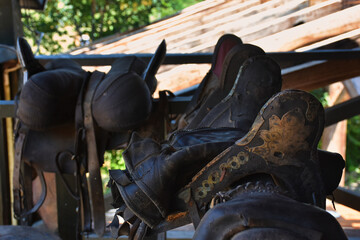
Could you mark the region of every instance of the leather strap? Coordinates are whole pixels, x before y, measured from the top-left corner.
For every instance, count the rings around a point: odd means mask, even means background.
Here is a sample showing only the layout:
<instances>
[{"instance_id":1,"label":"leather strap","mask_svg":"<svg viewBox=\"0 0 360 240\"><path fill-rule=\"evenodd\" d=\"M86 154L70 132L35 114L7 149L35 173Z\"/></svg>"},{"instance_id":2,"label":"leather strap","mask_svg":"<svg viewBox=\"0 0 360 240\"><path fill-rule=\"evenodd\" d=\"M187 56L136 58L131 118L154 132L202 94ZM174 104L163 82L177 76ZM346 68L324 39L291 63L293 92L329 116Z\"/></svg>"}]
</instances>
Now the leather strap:
<instances>
[{"instance_id":1,"label":"leather strap","mask_svg":"<svg viewBox=\"0 0 360 240\"><path fill-rule=\"evenodd\" d=\"M92 227L91 218L91 206L89 196L88 181L86 175L86 170L87 166L86 159L82 158L84 151L83 152L81 148L81 144L83 137L85 140L85 136L83 133L85 130L82 128L78 129L77 130L75 144L75 153L74 157L77 164L77 183L80 188L81 193L80 196L81 212L83 229L84 232L91 232Z\"/></svg>"},{"instance_id":2,"label":"leather strap","mask_svg":"<svg viewBox=\"0 0 360 240\"><path fill-rule=\"evenodd\" d=\"M15 145L14 169L13 174L13 185L14 207L14 211L16 218L20 218L21 222L26 222L26 216L35 213L41 206L45 200L47 192L46 183L43 174L41 170L34 166L36 172L40 179L42 190L39 200L37 202L31 209L27 210L27 205L23 202L24 198L24 190L20 180L21 170L22 156L26 140L26 137L28 133L29 129L23 125L20 126L20 122L17 122L16 132L17 138Z\"/></svg>"},{"instance_id":3,"label":"leather strap","mask_svg":"<svg viewBox=\"0 0 360 240\"><path fill-rule=\"evenodd\" d=\"M41 185L42 191L39 199L37 202L31 209L24 212L21 215L22 218L26 216L34 213L41 207L45 200L47 193L47 188L43 173L38 167L34 166L35 169L37 174L39 177Z\"/></svg>"},{"instance_id":4,"label":"leather strap","mask_svg":"<svg viewBox=\"0 0 360 240\"><path fill-rule=\"evenodd\" d=\"M14 162L13 181L13 185L14 207L14 212L16 217L21 217L22 209L21 204L22 206L21 201L23 193L21 188L20 179L20 174L21 160L24 146L26 138L26 134L27 130L25 127L20 127L20 123L18 121L17 123L17 129L15 130L17 135L18 135L15 144L15 153Z\"/></svg>"},{"instance_id":5,"label":"leather strap","mask_svg":"<svg viewBox=\"0 0 360 240\"><path fill-rule=\"evenodd\" d=\"M198 208L196 203L191 197L190 200L187 205L189 210L189 214L192 221L195 229L197 228L201 220Z\"/></svg>"},{"instance_id":6,"label":"leather strap","mask_svg":"<svg viewBox=\"0 0 360 240\"><path fill-rule=\"evenodd\" d=\"M99 236L103 236L105 229L105 212L104 199L101 180L99 159L96 141L95 128L93 119L92 114L92 110L91 105L95 90L106 74L96 71L90 77L84 98L83 107L84 119L84 123L86 135L87 149L87 156L88 162L90 194L92 202L92 209L94 220L94 227L95 233Z\"/></svg>"},{"instance_id":7,"label":"leather strap","mask_svg":"<svg viewBox=\"0 0 360 240\"><path fill-rule=\"evenodd\" d=\"M81 192L80 197L81 211L83 230L85 232L92 232L92 227L91 216L92 216L88 185L88 181L86 175L88 167L86 155L86 141L83 114L84 116L82 107L86 88L92 73L87 73L84 80L78 99L76 107L75 116L75 120L76 134L74 150L74 160L76 161L78 174L77 178L77 184L79 184Z\"/></svg>"},{"instance_id":8,"label":"leather strap","mask_svg":"<svg viewBox=\"0 0 360 240\"><path fill-rule=\"evenodd\" d=\"M83 217L83 231L86 232L90 232L92 227L91 224L91 209L89 195L88 184L85 173L81 175L78 175L81 193L80 197L80 201L82 204L81 210L81 214Z\"/></svg>"}]
</instances>

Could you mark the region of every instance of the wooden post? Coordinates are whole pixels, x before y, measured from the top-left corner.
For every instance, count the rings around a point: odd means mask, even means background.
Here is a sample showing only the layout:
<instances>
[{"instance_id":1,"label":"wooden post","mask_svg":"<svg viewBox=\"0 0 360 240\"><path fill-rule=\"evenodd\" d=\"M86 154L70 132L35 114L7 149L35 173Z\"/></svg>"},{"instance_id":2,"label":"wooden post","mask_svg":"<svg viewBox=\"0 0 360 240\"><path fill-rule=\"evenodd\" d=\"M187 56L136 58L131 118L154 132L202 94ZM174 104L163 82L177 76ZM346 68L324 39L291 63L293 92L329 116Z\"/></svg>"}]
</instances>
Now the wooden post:
<instances>
[{"instance_id":1,"label":"wooden post","mask_svg":"<svg viewBox=\"0 0 360 240\"><path fill-rule=\"evenodd\" d=\"M16 41L17 37L22 36L23 34L21 19L21 14L20 10L19 1L17 0L0 0L0 23L1 21L0 30L0 43L3 44L11 46L15 46Z\"/></svg>"},{"instance_id":2,"label":"wooden post","mask_svg":"<svg viewBox=\"0 0 360 240\"><path fill-rule=\"evenodd\" d=\"M346 154L346 141L347 123L347 119L342 121L325 128L323 133L322 142L322 149L333 152L339 153L345 160ZM332 106L341 101L348 100L349 97L344 86L341 82L340 82L329 85L330 104L328 105ZM343 172L342 178L339 185L344 187L345 179L345 168Z\"/></svg>"},{"instance_id":3,"label":"wooden post","mask_svg":"<svg viewBox=\"0 0 360 240\"><path fill-rule=\"evenodd\" d=\"M0 225L7 225L11 224L11 209L10 192L10 188L9 175L8 168L7 155L6 146L4 141L6 138L5 139L5 134L3 130L4 123L3 119L0 119L0 142L1 140L0 149Z\"/></svg>"},{"instance_id":4,"label":"wooden post","mask_svg":"<svg viewBox=\"0 0 360 240\"><path fill-rule=\"evenodd\" d=\"M0 167L1 171L0 178L0 224L11 224L11 208L12 210L11 201L10 182L9 165L8 152L6 148L8 144L7 139L5 133L6 126L3 120L4 119L0 119L0 145ZM23 34L21 19L21 14L18 0L0 0L0 44L11 46L15 46L17 37ZM0 86L3 86L3 62L0 61ZM3 99L2 93L0 93L0 99Z\"/></svg>"},{"instance_id":5,"label":"wooden post","mask_svg":"<svg viewBox=\"0 0 360 240\"><path fill-rule=\"evenodd\" d=\"M57 204L58 220L58 224L59 236L63 239L73 240L78 239L82 239L80 234L81 230L81 226L80 209L79 202L72 197L69 193L66 187L61 179L60 173L56 173L56 186ZM76 177L72 175L68 174L63 174L64 180L68 182L69 186L72 187L76 186Z\"/></svg>"}]
</instances>

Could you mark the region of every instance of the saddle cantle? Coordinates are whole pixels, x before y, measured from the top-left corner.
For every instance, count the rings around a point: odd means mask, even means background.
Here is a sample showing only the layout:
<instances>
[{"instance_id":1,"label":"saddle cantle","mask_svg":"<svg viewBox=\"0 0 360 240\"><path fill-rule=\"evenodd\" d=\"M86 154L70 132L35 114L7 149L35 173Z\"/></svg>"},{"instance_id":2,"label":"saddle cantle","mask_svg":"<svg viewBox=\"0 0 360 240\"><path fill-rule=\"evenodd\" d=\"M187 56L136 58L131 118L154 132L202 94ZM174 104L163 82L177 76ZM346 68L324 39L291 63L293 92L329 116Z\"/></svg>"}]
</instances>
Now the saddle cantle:
<instances>
[{"instance_id":1,"label":"saddle cantle","mask_svg":"<svg viewBox=\"0 0 360 240\"><path fill-rule=\"evenodd\" d=\"M185 112L181 117L178 125L178 129L186 128L189 129L194 129L201 122L203 117L216 105L227 96L234 85L234 83L240 68L247 59L254 56L265 55L265 52L259 47L249 44L243 44L239 38L231 34L226 34L221 37L216 44L212 60L212 64L211 68L199 85L194 94Z\"/></svg>"},{"instance_id":2,"label":"saddle cantle","mask_svg":"<svg viewBox=\"0 0 360 240\"><path fill-rule=\"evenodd\" d=\"M214 128L219 127L232 127L242 129L246 133L253 122L259 110L270 97L281 90L282 80L280 66L268 56L259 55L250 57L243 62L234 81L233 87L231 88L226 96L207 112L205 116L197 115L196 118L201 117L201 121L196 126L197 128L202 127L210 127ZM195 124L194 122L190 122L189 127ZM205 109L206 104L200 108Z\"/></svg>"},{"instance_id":3,"label":"saddle cantle","mask_svg":"<svg viewBox=\"0 0 360 240\"><path fill-rule=\"evenodd\" d=\"M234 35L230 34L225 34L220 38L215 46L214 52L212 58L211 68L210 69L201 82L195 92L189 104L188 104L184 114L180 116L177 127L179 129L186 127L192 120L199 109L199 108L220 84L221 83L220 78L222 72L226 72L225 69L227 69L228 63L226 65L225 62L229 62L229 60L225 61L225 59L231 59L230 56L234 53L230 53L232 48L242 44L241 39Z\"/></svg>"}]
</instances>

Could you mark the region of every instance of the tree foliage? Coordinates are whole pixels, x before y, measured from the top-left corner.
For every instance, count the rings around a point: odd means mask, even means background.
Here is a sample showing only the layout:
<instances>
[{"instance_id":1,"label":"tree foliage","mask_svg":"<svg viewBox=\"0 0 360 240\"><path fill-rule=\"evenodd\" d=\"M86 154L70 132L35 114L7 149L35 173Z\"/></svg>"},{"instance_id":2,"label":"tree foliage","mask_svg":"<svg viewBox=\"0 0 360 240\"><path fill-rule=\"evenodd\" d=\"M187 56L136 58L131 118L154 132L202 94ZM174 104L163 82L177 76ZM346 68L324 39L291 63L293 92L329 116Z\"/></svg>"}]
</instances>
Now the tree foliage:
<instances>
[{"instance_id":1,"label":"tree foliage","mask_svg":"<svg viewBox=\"0 0 360 240\"><path fill-rule=\"evenodd\" d=\"M360 120L360 116L358 115L348 120L347 133L347 149L346 153L347 165L347 170L351 172L357 170L355 169L360 169Z\"/></svg>"},{"instance_id":2,"label":"tree foliage","mask_svg":"<svg viewBox=\"0 0 360 240\"><path fill-rule=\"evenodd\" d=\"M124 32L138 28L163 17L173 14L182 9L201 0L174 0L170 1L162 0L48 0L45 10L40 12L31 10L22 10L25 37L27 37L33 45L37 45L41 38L41 45L40 52L50 54L62 52L80 45L82 36L88 36L90 42L111 35Z\"/></svg>"}]
</instances>

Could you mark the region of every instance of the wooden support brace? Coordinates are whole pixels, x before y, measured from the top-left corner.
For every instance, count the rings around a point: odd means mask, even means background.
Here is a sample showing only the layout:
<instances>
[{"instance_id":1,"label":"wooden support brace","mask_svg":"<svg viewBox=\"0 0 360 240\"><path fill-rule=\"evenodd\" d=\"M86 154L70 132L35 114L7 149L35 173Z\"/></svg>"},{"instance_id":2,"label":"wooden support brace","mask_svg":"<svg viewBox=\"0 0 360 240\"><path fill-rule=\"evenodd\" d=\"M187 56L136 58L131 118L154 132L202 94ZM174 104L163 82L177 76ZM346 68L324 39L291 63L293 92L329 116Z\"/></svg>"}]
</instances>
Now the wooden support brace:
<instances>
[{"instance_id":1,"label":"wooden support brace","mask_svg":"<svg viewBox=\"0 0 360 240\"><path fill-rule=\"evenodd\" d=\"M312 43L318 41L349 31L355 30L360 28L360 4L347 9L339 11L309 22L283 31L260 39L250 43L262 47L266 52L271 51L290 51Z\"/></svg>"},{"instance_id":2,"label":"wooden support brace","mask_svg":"<svg viewBox=\"0 0 360 240\"><path fill-rule=\"evenodd\" d=\"M350 78L355 77L360 75L360 59L354 59L352 60L331 60L317 64L313 66L298 69L294 71L287 73L283 74L283 84L282 89L299 89L303 90L308 91L322 87L326 86L332 83L345 80Z\"/></svg>"}]
</instances>

